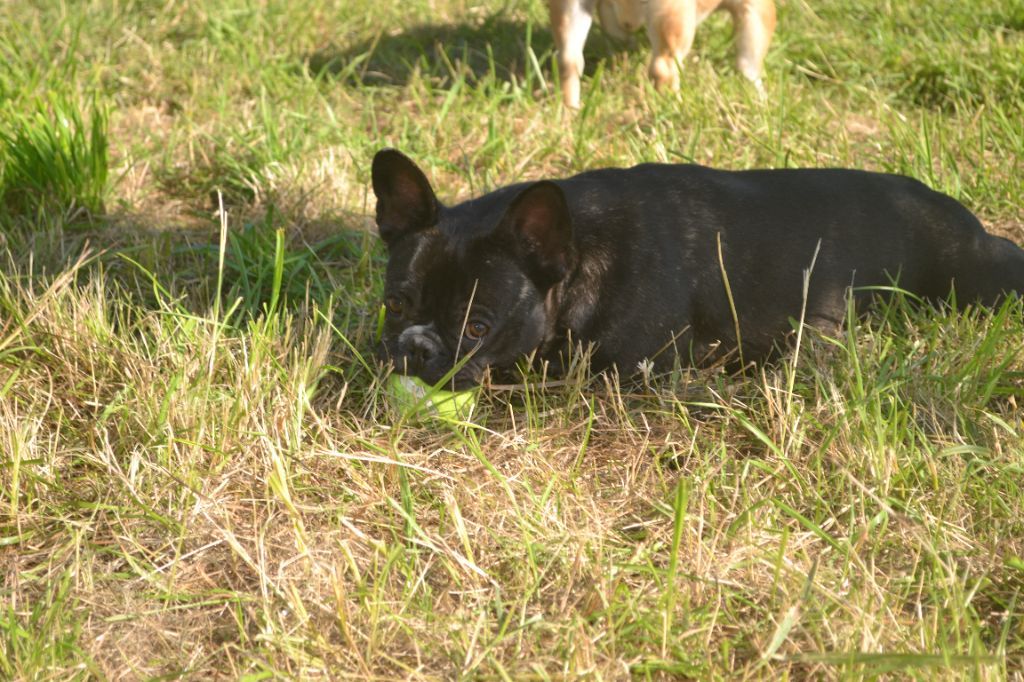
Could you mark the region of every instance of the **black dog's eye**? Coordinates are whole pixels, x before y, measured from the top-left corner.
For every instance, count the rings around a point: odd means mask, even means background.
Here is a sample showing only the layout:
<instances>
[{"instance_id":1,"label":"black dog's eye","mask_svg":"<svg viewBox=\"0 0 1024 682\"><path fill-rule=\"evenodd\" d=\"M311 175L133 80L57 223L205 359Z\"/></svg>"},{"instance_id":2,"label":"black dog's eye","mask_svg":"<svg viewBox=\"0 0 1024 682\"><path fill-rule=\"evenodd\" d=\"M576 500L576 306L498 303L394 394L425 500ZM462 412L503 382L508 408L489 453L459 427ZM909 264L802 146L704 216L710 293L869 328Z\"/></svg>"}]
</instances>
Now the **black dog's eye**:
<instances>
[{"instance_id":1,"label":"black dog's eye","mask_svg":"<svg viewBox=\"0 0 1024 682\"><path fill-rule=\"evenodd\" d=\"M480 340L488 334L490 329L488 325L482 322L476 321L472 321L467 326L465 332L466 336L470 339L476 341Z\"/></svg>"},{"instance_id":2,"label":"black dog's eye","mask_svg":"<svg viewBox=\"0 0 1024 682\"><path fill-rule=\"evenodd\" d=\"M399 296L388 296L385 301L387 307L390 312L397 315L402 314L404 307L404 302Z\"/></svg>"}]
</instances>

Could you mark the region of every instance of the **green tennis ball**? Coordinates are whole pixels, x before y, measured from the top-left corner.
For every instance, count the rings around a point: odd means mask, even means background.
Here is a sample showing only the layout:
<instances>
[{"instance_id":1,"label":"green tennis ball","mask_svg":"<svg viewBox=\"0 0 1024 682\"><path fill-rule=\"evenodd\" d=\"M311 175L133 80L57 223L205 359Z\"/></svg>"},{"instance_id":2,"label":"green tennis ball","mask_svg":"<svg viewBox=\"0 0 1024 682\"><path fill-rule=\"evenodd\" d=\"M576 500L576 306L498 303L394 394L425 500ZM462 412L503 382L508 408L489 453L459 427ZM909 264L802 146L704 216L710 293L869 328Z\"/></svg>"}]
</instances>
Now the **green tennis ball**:
<instances>
[{"instance_id":1,"label":"green tennis ball","mask_svg":"<svg viewBox=\"0 0 1024 682\"><path fill-rule=\"evenodd\" d=\"M395 374L391 374L388 383L388 393L393 406L406 416L434 416L449 420L465 420L469 418L475 405L476 389L454 392L440 389L432 390L432 387L417 377Z\"/></svg>"}]
</instances>

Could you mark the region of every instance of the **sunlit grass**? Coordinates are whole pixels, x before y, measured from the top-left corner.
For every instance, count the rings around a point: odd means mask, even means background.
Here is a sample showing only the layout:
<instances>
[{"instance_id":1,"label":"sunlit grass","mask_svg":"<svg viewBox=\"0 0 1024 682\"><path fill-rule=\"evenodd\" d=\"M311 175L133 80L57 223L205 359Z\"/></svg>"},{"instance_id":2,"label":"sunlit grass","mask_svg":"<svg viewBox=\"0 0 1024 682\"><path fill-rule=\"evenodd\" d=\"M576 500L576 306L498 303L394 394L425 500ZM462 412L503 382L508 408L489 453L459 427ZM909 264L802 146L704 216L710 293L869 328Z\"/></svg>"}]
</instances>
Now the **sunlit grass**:
<instances>
[{"instance_id":1,"label":"sunlit grass","mask_svg":"<svg viewBox=\"0 0 1024 682\"><path fill-rule=\"evenodd\" d=\"M10 101L0 108L0 218L9 224L14 217L38 218L40 214L55 213L67 219L77 218L80 211L92 216L103 211L109 185L107 114L104 108L93 103L84 114L78 102L59 96L32 101L27 112L19 110Z\"/></svg>"},{"instance_id":2,"label":"sunlit grass","mask_svg":"<svg viewBox=\"0 0 1024 682\"><path fill-rule=\"evenodd\" d=\"M911 174L967 203L997 232L1024 244L1024 118L1021 111L1022 14L1016 4L779 3L779 34L768 58L764 101L734 72L728 18L715 16L699 32L678 93L656 93L646 79L646 41L620 45L595 32L588 46L583 111L571 115L559 102L543 2L320 2L189 2L175 3L8 3L0 12L0 463L0 675L3 679L176 677L422 679L820 678L1015 679L1024 664L1024 311L1020 302L960 313L898 299L829 337L806 329L799 352L740 377L707 371L632 378L588 374L583 359L556 382L535 373L480 393L471 423L404 419L384 395L385 372L372 359L385 256L373 233L368 161L380 146L396 146L416 158L449 203L510 182L646 161L695 162L724 167L851 166Z\"/></svg>"}]
</instances>

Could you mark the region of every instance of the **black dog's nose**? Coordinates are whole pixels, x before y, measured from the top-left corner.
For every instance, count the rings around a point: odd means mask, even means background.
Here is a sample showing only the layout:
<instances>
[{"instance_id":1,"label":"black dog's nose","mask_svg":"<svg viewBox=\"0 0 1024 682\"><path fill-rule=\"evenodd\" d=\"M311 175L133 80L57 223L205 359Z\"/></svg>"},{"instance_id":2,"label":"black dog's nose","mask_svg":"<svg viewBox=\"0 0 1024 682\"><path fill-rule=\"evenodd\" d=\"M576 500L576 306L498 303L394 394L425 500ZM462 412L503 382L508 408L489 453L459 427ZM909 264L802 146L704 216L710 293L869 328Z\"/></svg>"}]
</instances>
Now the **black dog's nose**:
<instances>
[{"instance_id":1,"label":"black dog's nose","mask_svg":"<svg viewBox=\"0 0 1024 682\"><path fill-rule=\"evenodd\" d=\"M414 325L403 331L398 340L398 346L406 366L405 371L410 374L421 375L442 354L443 348L440 338L433 325Z\"/></svg>"},{"instance_id":2,"label":"black dog's nose","mask_svg":"<svg viewBox=\"0 0 1024 682\"><path fill-rule=\"evenodd\" d=\"M430 359L431 353L427 347L418 344L413 346L409 354L411 358L413 367L411 368L414 373L418 372L424 368Z\"/></svg>"}]
</instances>

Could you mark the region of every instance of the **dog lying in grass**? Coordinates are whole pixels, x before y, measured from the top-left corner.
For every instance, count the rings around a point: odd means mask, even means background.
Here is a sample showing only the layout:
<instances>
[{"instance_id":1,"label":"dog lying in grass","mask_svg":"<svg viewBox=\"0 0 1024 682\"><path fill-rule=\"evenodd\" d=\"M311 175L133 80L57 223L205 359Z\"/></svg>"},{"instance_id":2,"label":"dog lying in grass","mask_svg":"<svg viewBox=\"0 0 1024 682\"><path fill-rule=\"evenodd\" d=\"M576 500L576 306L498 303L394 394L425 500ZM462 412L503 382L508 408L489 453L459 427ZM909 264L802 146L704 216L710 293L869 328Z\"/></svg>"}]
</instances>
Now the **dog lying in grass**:
<instances>
[{"instance_id":1,"label":"dog lying in grass","mask_svg":"<svg viewBox=\"0 0 1024 682\"><path fill-rule=\"evenodd\" d=\"M744 360L767 358L801 318L815 328L834 328L845 319L849 295L859 307L894 286L930 301L944 301L954 292L957 303L993 304L1008 293L1024 294L1024 251L1008 240L986 233L976 217L957 201L907 177L844 169L716 170L695 165L652 164L589 171L569 178L514 184L450 207L441 204L423 172L401 152L384 148L372 160L372 186L377 199L376 222L388 250L383 349L399 370L436 384L460 361L452 383L458 389L477 384L487 368L508 369L531 353L558 368L573 343L592 345L591 367L600 369L614 366L629 374L639 366L667 369L679 358L684 365L706 365L738 350Z\"/></svg>"},{"instance_id":2,"label":"dog lying in grass","mask_svg":"<svg viewBox=\"0 0 1024 682\"><path fill-rule=\"evenodd\" d=\"M715 10L724 9L730 12L734 22L738 70L761 90L761 69L775 28L776 14L773 0L549 0L549 13L558 54L559 70L564 103L571 108L580 107L580 80L584 66L583 48L595 15L608 33L617 38L624 38L645 26L652 50L649 73L657 88L678 89L679 80L678 70L691 47L697 25Z\"/></svg>"}]
</instances>

